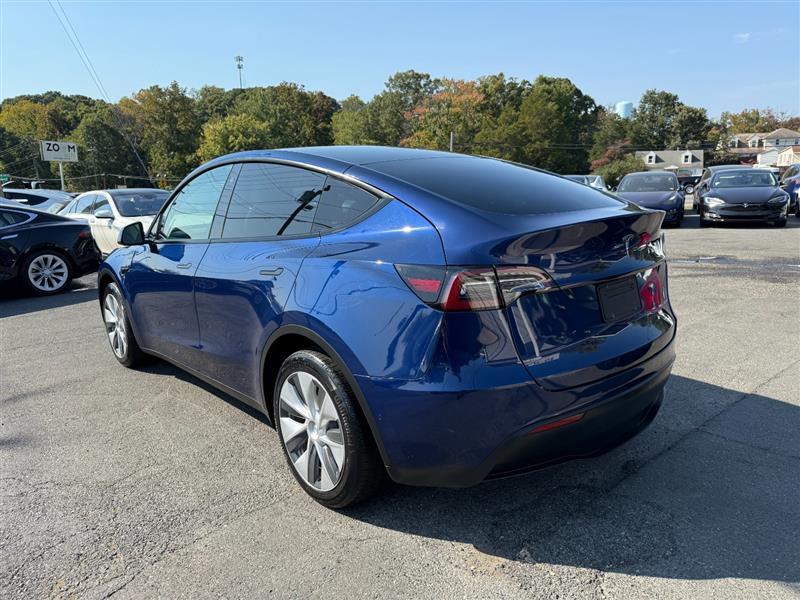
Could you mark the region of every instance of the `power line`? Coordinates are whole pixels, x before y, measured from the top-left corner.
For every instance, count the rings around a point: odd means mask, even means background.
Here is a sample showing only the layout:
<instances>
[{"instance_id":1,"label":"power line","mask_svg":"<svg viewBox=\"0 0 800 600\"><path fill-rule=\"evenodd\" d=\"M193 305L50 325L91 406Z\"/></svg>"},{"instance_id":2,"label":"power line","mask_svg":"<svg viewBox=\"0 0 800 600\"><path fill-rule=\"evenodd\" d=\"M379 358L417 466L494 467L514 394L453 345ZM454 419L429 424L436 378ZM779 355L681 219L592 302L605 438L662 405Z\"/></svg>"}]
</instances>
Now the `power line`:
<instances>
[{"instance_id":1,"label":"power line","mask_svg":"<svg viewBox=\"0 0 800 600\"><path fill-rule=\"evenodd\" d=\"M55 0L63 14L63 21L52 0L47 0L50 6L57 18L61 26L90 76L97 87L101 94L108 104L113 104L92 64L89 56L86 52L77 33L74 29L65 10L59 0ZM137 160L146 174L150 179L150 174L145 163L123 127L118 122L114 125L120 134L130 146ZM118 116L112 105L110 112L112 120L117 120ZM65 20L69 26L69 30L65 24ZM73 35L70 35L70 29Z\"/></svg>"}]
</instances>

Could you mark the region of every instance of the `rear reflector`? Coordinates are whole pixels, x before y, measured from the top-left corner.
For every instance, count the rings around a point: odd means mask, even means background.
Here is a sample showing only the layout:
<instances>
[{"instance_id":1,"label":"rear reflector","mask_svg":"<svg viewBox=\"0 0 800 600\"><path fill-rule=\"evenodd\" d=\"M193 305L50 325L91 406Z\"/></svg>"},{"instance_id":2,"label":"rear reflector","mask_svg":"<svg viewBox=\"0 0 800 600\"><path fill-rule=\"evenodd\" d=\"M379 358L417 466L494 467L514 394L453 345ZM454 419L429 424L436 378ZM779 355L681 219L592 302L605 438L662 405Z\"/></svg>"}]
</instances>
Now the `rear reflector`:
<instances>
[{"instance_id":1,"label":"rear reflector","mask_svg":"<svg viewBox=\"0 0 800 600\"><path fill-rule=\"evenodd\" d=\"M533 429L528 433L533 434L543 432L572 424L581 420L585 413L579 413L562 419L541 425Z\"/></svg>"}]
</instances>

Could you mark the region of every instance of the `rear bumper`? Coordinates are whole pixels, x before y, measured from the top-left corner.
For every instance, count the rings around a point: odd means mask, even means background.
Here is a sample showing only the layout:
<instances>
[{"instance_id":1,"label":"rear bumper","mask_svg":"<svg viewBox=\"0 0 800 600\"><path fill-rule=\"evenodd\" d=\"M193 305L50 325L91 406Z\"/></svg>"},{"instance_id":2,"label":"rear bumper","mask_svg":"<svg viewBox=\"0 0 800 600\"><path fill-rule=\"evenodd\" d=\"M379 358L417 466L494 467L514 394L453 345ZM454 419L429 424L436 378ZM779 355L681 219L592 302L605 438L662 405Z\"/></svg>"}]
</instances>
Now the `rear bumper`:
<instances>
[{"instance_id":1,"label":"rear bumper","mask_svg":"<svg viewBox=\"0 0 800 600\"><path fill-rule=\"evenodd\" d=\"M662 401L664 388L674 360L674 340L657 355L623 372L578 388L554 392L544 390L529 380L485 390L437 391L430 384L425 392L418 383L404 384L361 377L358 382L375 418L390 476L401 484L446 487L468 487L485 479L514 475L576 458L596 456L610 450L635 436L653 420ZM533 433L538 426L582 414L580 420L558 428Z\"/></svg>"}]
</instances>

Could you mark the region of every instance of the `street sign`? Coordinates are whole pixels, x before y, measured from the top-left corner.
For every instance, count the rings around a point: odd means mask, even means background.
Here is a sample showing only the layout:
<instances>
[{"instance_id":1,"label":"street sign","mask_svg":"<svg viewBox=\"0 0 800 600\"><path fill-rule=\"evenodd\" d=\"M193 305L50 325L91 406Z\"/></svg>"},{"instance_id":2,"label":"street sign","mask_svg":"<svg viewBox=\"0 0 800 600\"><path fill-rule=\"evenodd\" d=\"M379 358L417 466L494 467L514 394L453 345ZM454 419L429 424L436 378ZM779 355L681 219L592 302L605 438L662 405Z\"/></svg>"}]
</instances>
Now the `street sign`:
<instances>
[{"instance_id":1,"label":"street sign","mask_svg":"<svg viewBox=\"0 0 800 600\"><path fill-rule=\"evenodd\" d=\"M0 183L5 183L9 181L10 179L10 175L6 174L0 174Z\"/></svg>"},{"instance_id":2,"label":"street sign","mask_svg":"<svg viewBox=\"0 0 800 600\"><path fill-rule=\"evenodd\" d=\"M40 146L41 156L43 161L76 162L78 161L77 143L65 141L40 141Z\"/></svg>"}]
</instances>

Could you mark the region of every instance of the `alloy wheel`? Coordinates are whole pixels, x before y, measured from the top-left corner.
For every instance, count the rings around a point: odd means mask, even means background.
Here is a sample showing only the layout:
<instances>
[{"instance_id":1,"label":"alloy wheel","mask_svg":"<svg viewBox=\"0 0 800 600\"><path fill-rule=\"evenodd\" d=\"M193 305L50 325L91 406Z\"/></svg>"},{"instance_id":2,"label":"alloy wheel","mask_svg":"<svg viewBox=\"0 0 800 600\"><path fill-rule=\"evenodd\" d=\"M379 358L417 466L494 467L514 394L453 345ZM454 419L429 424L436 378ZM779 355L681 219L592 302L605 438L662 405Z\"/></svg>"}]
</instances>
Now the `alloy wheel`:
<instances>
[{"instance_id":1,"label":"alloy wheel","mask_svg":"<svg viewBox=\"0 0 800 600\"><path fill-rule=\"evenodd\" d=\"M327 492L335 488L341 478L346 459L346 452L340 417L332 398L320 381L313 375L304 371L295 371L286 378L280 390L279 411L280 430L284 445L294 469L306 484L318 491Z\"/></svg>"},{"instance_id":2,"label":"alloy wheel","mask_svg":"<svg viewBox=\"0 0 800 600\"><path fill-rule=\"evenodd\" d=\"M103 308L103 317L108 337L113 351L118 358L124 358L127 347L127 337L124 325L124 311L121 305L117 299L113 294L109 293L105 298Z\"/></svg>"},{"instance_id":3,"label":"alloy wheel","mask_svg":"<svg viewBox=\"0 0 800 600\"><path fill-rule=\"evenodd\" d=\"M32 260L28 267L28 278L32 285L38 290L44 292L53 292L59 289L65 285L68 279L69 271L66 262L59 256L52 254L41 254Z\"/></svg>"}]
</instances>

